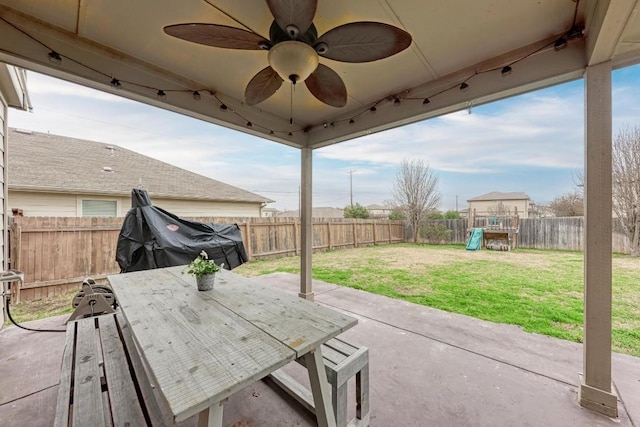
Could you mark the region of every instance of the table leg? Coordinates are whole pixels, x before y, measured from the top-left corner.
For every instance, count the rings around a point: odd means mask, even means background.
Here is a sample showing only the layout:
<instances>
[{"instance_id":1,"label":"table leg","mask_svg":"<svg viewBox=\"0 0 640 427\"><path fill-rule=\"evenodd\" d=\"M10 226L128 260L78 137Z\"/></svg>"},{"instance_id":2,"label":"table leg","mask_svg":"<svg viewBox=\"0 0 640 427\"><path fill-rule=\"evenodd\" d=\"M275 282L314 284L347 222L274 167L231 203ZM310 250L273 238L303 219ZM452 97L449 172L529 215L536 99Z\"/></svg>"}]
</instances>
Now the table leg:
<instances>
[{"instance_id":1,"label":"table leg","mask_svg":"<svg viewBox=\"0 0 640 427\"><path fill-rule=\"evenodd\" d=\"M198 423L198 427L222 427L223 413L223 402L215 404L204 410L199 413Z\"/></svg>"},{"instance_id":2,"label":"table leg","mask_svg":"<svg viewBox=\"0 0 640 427\"><path fill-rule=\"evenodd\" d=\"M308 372L312 391L318 427L336 427L335 417L331 401L330 391L324 366L320 346L313 351L304 355L305 364Z\"/></svg>"}]
</instances>

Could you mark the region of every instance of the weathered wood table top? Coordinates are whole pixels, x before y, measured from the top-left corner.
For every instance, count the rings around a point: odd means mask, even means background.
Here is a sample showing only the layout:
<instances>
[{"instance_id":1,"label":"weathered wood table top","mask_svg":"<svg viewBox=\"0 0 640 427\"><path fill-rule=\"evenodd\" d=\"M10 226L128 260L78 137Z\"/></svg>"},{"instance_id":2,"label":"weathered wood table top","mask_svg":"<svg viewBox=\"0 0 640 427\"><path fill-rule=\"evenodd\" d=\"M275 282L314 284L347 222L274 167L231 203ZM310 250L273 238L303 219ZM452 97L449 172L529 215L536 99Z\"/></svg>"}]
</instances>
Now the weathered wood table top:
<instances>
[{"instance_id":1,"label":"weathered wood table top","mask_svg":"<svg viewBox=\"0 0 640 427\"><path fill-rule=\"evenodd\" d=\"M184 266L113 275L108 277L144 359L169 407L176 422L183 420L206 409L290 362L316 349L323 343L356 324L357 320L309 301L277 291L226 270L216 275L214 290L198 292L194 276L183 274Z\"/></svg>"}]
</instances>

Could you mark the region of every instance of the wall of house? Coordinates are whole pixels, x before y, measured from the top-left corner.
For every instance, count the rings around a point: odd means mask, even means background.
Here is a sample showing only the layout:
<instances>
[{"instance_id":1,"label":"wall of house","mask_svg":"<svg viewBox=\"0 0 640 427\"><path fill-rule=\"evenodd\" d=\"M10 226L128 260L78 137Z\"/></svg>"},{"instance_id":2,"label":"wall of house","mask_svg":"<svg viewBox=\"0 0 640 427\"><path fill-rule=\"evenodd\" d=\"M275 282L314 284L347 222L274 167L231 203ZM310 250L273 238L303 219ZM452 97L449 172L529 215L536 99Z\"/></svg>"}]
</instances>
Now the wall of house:
<instances>
[{"instance_id":1,"label":"wall of house","mask_svg":"<svg viewBox=\"0 0 640 427\"><path fill-rule=\"evenodd\" d=\"M486 201L482 201L469 201L469 215L473 215L473 210L476 210L475 214L478 216L487 216L492 214L492 208L494 209L501 203L510 210L512 216L514 212L514 208L517 208L517 212L520 218L527 218L529 209L529 200L498 200Z\"/></svg>"},{"instance_id":2,"label":"wall of house","mask_svg":"<svg viewBox=\"0 0 640 427\"><path fill-rule=\"evenodd\" d=\"M10 190L8 199L9 213L14 208L22 210L24 216L82 217L82 200L116 200L118 216L125 216L131 207L131 197L114 197L98 195L78 195L59 193L31 192ZM165 199L152 198L153 204L179 216L186 217L208 217L212 216L239 217L260 217L260 203L237 203Z\"/></svg>"},{"instance_id":3,"label":"wall of house","mask_svg":"<svg viewBox=\"0 0 640 427\"><path fill-rule=\"evenodd\" d=\"M239 203L225 202L198 201L152 198L153 204L181 217L261 217L261 203L255 203L237 202Z\"/></svg>"},{"instance_id":4,"label":"wall of house","mask_svg":"<svg viewBox=\"0 0 640 427\"><path fill-rule=\"evenodd\" d=\"M7 240L7 236L6 232L7 228L6 214L7 210L5 194L6 194L5 177L6 151L7 143L6 139L7 131L7 125L8 105L0 89L0 145L2 152L0 156L1 161L0 168L0 176L2 180L1 185L0 197L2 197L2 209L0 213L1 218L2 230L0 242L0 256L1 258L0 267L3 271L7 269L5 254L5 249ZM4 323L5 315L4 311L5 303L4 294L0 299L1 304L0 309L0 327ZM2 293L4 284L0 283L0 293Z\"/></svg>"}]
</instances>

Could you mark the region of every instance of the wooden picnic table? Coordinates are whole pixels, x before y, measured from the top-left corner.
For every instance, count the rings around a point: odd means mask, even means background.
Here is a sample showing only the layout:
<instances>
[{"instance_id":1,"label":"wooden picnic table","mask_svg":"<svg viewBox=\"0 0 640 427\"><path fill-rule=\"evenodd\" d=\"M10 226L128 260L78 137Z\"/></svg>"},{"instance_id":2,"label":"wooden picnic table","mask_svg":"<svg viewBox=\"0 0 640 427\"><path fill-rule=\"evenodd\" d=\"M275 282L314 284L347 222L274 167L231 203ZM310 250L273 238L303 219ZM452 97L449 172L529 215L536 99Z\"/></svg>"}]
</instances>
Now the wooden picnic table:
<instances>
[{"instance_id":1,"label":"wooden picnic table","mask_svg":"<svg viewBox=\"0 0 640 427\"><path fill-rule=\"evenodd\" d=\"M306 300L263 286L258 281L245 278L227 270L220 271L216 276L214 290L198 292L194 277L185 273L185 266L180 266L107 276L126 319L129 324L141 357L148 368L151 378L170 412L174 423L199 414L199 426L222 426L222 406L229 396L296 359L303 358L307 365L319 426L335 426L330 394L321 355L321 345L357 323L356 319Z\"/></svg>"}]
</instances>

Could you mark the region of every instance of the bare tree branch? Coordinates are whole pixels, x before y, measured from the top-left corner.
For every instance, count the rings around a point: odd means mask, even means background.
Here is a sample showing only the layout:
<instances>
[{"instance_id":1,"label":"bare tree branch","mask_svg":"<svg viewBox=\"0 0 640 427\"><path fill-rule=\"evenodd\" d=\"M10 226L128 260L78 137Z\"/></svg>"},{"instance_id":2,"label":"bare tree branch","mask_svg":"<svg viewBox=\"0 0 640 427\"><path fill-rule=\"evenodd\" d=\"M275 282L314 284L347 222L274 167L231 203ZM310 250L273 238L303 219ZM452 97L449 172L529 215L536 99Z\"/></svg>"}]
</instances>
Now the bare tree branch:
<instances>
[{"instance_id":1,"label":"bare tree branch","mask_svg":"<svg viewBox=\"0 0 640 427\"><path fill-rule=\"evenodd\" d=\"M619 131L614 140L612 154L613 180L612 184L613 198L613 209L631 243L631 256L640 256L640 131L640 127L636 126L628 128Z\"/></svg>"},{"instance_id":2,"label":"bare tree branch","mask_svg":"<svg viewBox=\"0 0 640 427\"><path fill-rule=\"evenodd\" d=\"M441 196L437 189L438 182L438 178L424 161L418 159L408 160L405 159L397 172L393 190L393 195L394 203L403 211L408 222L412 229L415 243L418 241L418 231L422 223L429 213L437 208L440 202Z\"/></svg>"}]
</instances>

